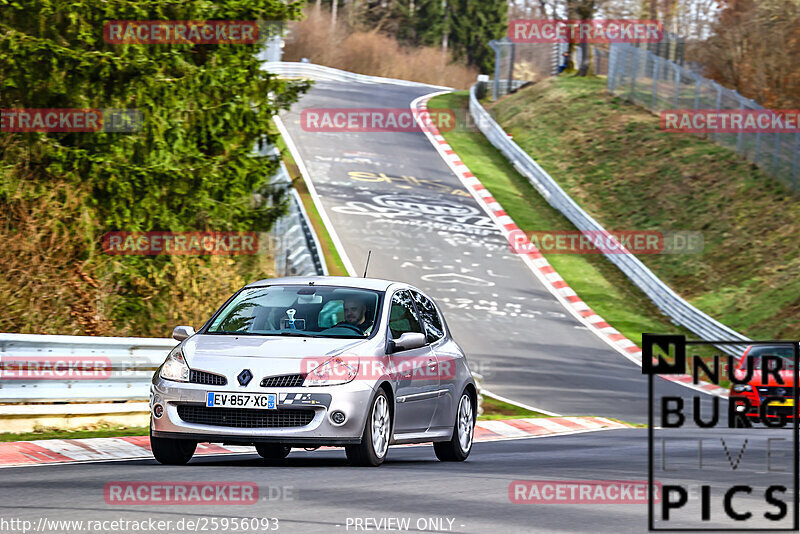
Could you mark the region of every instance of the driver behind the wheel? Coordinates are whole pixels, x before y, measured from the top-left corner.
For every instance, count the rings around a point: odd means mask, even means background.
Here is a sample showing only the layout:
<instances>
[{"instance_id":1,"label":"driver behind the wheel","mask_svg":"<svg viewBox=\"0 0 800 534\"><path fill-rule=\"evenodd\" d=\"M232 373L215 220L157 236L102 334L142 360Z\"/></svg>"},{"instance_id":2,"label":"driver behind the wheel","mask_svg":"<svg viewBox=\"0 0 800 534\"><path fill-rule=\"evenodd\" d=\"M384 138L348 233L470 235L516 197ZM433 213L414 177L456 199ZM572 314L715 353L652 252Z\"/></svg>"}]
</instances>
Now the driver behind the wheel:
<instances>
[{"instance_id":1,"label":"driver behind the wheel","mask_svg":"<svg viewBox=\"0 0 800 534\"><path fill-rule=\"evenodd\" d=\"M343 304L344 314L344 321L338 324L345 324L357 327L363 334L371 327L371 322L367 319L366 314L367 307L364 301L356 297L346 297Z\"/></svg>"}]
</instances>

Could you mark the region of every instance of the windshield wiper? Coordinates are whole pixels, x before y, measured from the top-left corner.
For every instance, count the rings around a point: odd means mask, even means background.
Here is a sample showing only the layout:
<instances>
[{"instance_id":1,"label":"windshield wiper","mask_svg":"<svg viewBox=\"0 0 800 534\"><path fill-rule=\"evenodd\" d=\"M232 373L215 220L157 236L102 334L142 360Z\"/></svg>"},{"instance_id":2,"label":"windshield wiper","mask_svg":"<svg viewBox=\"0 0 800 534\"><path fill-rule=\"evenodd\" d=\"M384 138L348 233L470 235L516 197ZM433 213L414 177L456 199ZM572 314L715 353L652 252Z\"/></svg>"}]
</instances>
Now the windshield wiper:
<instances>
[{"instance_id":1,"label":"windshield wiper","mask_svg":"<svg viewBox=\"0 0 800 534\"><path fill-rule=\"evenodd\" d=\"M312 335L294 331L281 331L281 332L276 335L278 335L284 336L303 337L317 337ZM270 335L274 335L276 334L267 334Z\"/></svg>"},{"instance_id":2,"label":"windshield wiper","mask_svg":"<svg viewBox=\"0 0 800 534\"><path fill-rule=\"evenodd\" d=\"M226 335L261 335L261 334L250 332L228 331L211 331L205 333L215 335L217 334Z\"/></svg>"}]
</instances>

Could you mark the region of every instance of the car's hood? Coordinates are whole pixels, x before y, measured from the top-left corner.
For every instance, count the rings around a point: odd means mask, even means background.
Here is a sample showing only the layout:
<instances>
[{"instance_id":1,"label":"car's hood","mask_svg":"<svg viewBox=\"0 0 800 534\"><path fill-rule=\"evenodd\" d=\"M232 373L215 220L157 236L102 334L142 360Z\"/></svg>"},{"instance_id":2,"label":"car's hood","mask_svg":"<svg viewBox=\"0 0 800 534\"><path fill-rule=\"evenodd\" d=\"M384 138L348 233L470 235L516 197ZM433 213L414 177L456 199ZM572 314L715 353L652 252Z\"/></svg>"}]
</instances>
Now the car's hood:
<instances>
[{"instance_id":1,"label":"car's hood","mask_svg":"<svg viewBox=\"0 0 800 534\"><path fill-rule=\"evenodd\" d=\"M256 377L302 373L308 372L310 366L317 361L321 363L332 356L344 353L349 354L358 354L363 346L371 340L349 339L260 336L206 335L199 334L193 336L184 343L183 352L189 368L224 374L230 379L244 369L250 369Z\"/></svg>"}]
</instances>

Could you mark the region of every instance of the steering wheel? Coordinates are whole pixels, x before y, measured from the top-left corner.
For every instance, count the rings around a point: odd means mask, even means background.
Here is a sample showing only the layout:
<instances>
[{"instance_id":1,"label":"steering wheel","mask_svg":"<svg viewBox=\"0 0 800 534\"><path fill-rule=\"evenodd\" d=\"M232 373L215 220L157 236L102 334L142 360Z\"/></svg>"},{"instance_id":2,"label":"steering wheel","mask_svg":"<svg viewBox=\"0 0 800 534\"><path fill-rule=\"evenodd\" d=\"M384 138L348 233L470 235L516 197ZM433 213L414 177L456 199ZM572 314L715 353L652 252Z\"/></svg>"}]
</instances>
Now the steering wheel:
<instances>
[{"instance_id":1,"label":"steering wheel","mask_svg":"<svg viewBox=\"0 0 800 534\"><path fill-rule=\"evenodd\" d=\"M344 322L334 325L334 328L341 327L346 327L351 329L357 332L361 335L364 335L364 332L358 327L354 325Z\"/></svg>"}]
</instances>

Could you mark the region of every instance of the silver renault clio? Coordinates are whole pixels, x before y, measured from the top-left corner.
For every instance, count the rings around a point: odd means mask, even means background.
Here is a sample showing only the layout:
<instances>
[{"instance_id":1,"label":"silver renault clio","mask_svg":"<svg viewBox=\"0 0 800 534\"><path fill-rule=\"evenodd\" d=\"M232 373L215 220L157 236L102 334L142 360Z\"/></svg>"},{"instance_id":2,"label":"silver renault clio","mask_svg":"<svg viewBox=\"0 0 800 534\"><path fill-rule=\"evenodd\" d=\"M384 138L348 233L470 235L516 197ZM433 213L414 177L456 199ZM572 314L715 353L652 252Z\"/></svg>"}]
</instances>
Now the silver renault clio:
<instances>
[{"instance_id":1,"label":"silver renault clio","mask_svg":"<svg viewBox=\"0 0 800 534\"><path fill-rule=\"evenodd\" d=\"M231 297L196 334L192 327L177 326L172 334L179 342L153 376L150 395L152 452L157 461L164 464L186 464L191 458L198 442L254 445L261 456L272 460L285 458L293 447L344 446L350 463L375 467L384 461L390 444L433 442L436 455L442 461L464 461L471 452L478 394L463 351L452 338L440 310L431 298L411 285L376 279L337 277L295 277L263 280L247 285Z\"/></svg>"}]
</instances>

